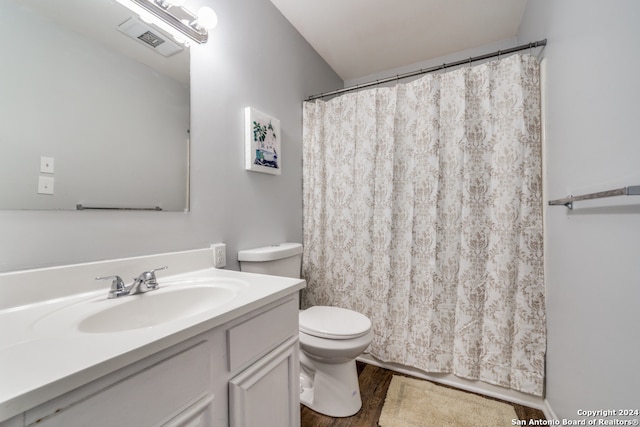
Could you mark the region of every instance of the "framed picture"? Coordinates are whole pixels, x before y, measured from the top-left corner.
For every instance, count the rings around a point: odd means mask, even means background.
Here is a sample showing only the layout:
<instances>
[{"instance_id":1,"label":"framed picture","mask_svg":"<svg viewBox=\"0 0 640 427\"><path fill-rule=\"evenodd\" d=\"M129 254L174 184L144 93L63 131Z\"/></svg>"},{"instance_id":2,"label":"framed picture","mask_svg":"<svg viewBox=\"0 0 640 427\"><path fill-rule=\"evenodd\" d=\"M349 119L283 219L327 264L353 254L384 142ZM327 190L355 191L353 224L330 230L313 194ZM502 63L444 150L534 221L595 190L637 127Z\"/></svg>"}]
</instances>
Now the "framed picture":
<instances>
[{"instance_id":1,"label":"framed picture","mask_svg":"<svg viewBox=\"0 0 640 427\"><path fill-rule=\"evenodd\" d=\"M245 110L245 169L247 170L277 175L281 174L282 159L281 154L281 143L280 124L279 120L248 106Z\"/></svg>"}]
</instances>

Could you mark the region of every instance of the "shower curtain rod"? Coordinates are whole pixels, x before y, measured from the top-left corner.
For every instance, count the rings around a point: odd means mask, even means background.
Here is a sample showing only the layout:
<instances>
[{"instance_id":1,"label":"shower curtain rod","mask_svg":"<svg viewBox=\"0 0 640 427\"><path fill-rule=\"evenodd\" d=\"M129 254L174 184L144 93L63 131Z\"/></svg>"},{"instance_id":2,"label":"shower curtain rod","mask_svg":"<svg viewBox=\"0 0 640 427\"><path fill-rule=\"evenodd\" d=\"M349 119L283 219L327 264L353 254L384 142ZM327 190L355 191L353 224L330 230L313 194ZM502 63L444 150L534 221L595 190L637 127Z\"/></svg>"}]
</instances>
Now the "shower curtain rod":
<instances>
[{"instance_id":1,"label":"shower curtain rod","mask_svg":"<svg viewBox=\"0 0 640 427\"><path fill-rule=\"evenodd\" d=\"M423 69L369 82L335 90L330 92L309 96L306 101L311 101L317 99L340 94L373 86L403 79L424 74L430 73L448 68L471 63L520 51L539 47L546 46L547 40L543 39L538 41L503 50L499 50L488 54L473 57L463 60L447 63L429 68Z\"/></svg>"}]
</instances>

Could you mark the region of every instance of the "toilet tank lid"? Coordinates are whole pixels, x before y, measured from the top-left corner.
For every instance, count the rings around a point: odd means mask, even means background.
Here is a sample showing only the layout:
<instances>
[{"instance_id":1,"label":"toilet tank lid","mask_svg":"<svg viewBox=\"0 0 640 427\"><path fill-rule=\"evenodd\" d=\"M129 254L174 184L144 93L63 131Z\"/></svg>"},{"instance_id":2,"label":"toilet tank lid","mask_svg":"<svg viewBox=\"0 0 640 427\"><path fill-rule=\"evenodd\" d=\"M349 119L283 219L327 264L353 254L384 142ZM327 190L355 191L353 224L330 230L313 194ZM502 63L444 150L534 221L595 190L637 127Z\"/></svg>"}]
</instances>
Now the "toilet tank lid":
<instances>
[{"instance_id":1,"label":"toilet tank lid","mask_svg":"<svg viewBox=\"0 0 640 427\"><path fill-rule=\"evenodd\" d=\"M242 250L238 252L238 261L260 262L277 260L301 254L303 249L301 243L282 243L273 245L252 249Z\"/></svg>"}]
</instances>

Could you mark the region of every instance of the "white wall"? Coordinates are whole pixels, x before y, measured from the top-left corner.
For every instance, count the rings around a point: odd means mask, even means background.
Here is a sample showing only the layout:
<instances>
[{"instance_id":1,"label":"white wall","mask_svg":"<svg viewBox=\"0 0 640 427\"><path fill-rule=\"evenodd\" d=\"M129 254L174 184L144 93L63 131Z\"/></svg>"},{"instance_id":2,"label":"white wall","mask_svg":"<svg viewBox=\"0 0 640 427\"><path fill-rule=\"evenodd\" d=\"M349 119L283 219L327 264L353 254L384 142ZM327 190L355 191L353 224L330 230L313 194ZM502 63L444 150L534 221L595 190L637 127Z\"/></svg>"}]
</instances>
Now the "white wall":
<instances>
[{"instance_id":1,"label":"white wall","mask_svg":"<svg viewBox=\"0 0 640 427\"><path fill-rule=\"evenodd\" d=\"M12 211L0 211L0 272L206 247L213 242L227 242L229 268L237 269L236 252L240 249L286 240L301 241L302 235L302 157L301 142L302 126L301 101L309 95L342 87L342 81L282 16L268 0L191 0L188 5L195 10L206 3L216 10L220 21L208 44L192 47L191 196L191 212ZM244 171L243 158L243 108L252 106L281 120L283 163L282 175L274 176Z\"/></svg>"},{"instance_id":2,"label":"white wall","mask_svg":"<svg viewBox=\"0 0 640 427\"><path fill-rule=\"evenodd\" d=\"M549 407L559 418L576 419L578 410L638 408L640 400L640 370L638 366L640 347L640 198L628 197L576 203L573 212L561 207L546 207L546 271L548 338L546 396ZM640 27L637 22L640 12L640 2L633 0L529 0L518 35L519 44L547 37L549 43L543 51L545 75L544 93L546 114L546 196L550 199L640 184L640 141L638 135L640 88Z\"/></svg>"}]
</instances>

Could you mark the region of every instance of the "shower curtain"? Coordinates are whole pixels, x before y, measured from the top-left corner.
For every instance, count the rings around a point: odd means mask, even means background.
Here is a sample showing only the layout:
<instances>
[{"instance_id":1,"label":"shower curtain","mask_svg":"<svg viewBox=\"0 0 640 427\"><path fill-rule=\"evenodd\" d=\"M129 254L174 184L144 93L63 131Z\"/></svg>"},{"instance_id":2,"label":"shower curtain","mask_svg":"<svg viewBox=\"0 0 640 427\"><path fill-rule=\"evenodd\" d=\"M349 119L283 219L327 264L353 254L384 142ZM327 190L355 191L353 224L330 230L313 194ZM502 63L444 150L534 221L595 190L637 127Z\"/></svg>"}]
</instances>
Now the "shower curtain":
<instances>
[{"instance_id":1,"label":"shower curtain","mask_svg":"<svg viewBox=\"0 0 640 427\"><path fill-rule=\"evenodd\" d=\"M451 373L467 379L479 380L536 395L542 395L546 337L544 300L539 67L535 56L517 55L437 75L431 74L409 83L351 93L329 100L303 103L303 165L304 239L303 274L308 286L303 294L303 306L332 305L360 311L372 320L374 333L370 354L383 361L398 363L434 373Z\"/></svg>"}]
</instances>

